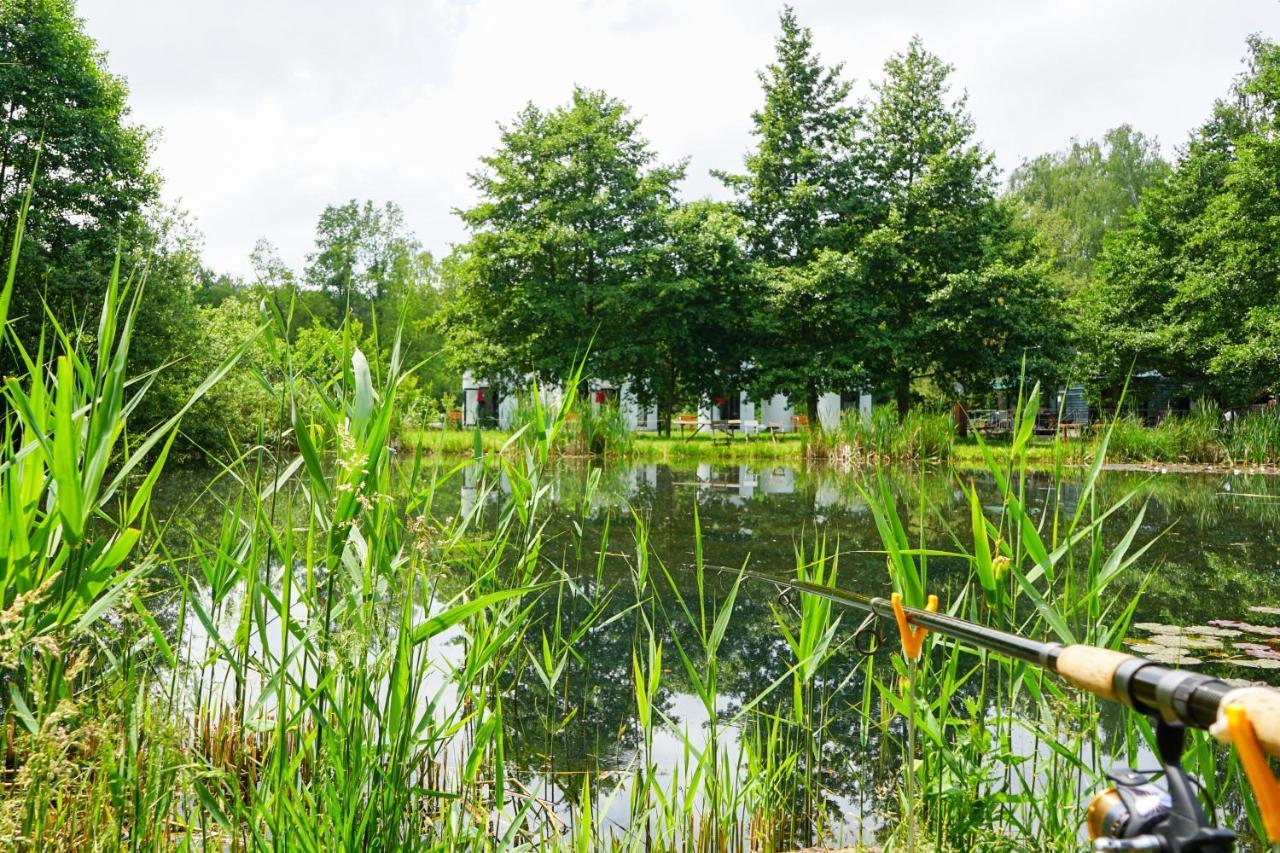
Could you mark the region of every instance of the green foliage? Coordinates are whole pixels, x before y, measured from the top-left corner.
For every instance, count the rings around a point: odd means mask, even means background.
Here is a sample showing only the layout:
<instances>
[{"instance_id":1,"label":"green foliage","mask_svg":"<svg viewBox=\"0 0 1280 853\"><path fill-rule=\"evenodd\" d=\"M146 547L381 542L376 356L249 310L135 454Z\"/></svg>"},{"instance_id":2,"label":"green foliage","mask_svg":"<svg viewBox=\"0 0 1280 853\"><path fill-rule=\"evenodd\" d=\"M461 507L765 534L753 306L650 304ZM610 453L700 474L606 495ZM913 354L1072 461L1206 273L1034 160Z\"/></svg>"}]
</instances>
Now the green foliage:
<instances>
[{"instance_id":1,"label":"green foliage","mask_svg":"<svg viewBox=\"0 0 1280 853\"><path fill-rule=\"evenodd\" d=\"M92 353L56 326L32 352L6 327L0 344L27 369L4 380L0 475L0 552L4 557L0 583L0 672L3 743L9 761L24 765L0 801L0 835L16 850L74 846L71 839L95 836L100 827L93 817L107 811L132 814L133 836L143 846L158 846L165 833L159 816L171 805L172 772L140 768L136 749L143 695L134 676L116 670L120 655L133 641L121 625L127 618L157 650L157 662L176 666L172 649L141 599L142 585L160 561L155 548L142 535L152 527L151 498L176 437L180 419L230 369L245 347L229 353L165 422L153 429L131 429L130 419L154 384L133 382L127 370L141 290L126 308L118 262L105 290ZM63 811L61 797L67 791L97 788L95 809ZM98 745L107 715L126 724L111 739L112 744L133 743L116 757ZM154 797L130 803L125 786L143 776ZM6 306L19 278L11 265L0 303ZM85 758L104 761L95 780L85 780ZM19 211L15 236L20 243L25 207ZM110 687L104 687L103 675L116 672ZM121 715L115 700L133 708Z\"/></svg>"},{"instance_id":2,"label":"green foliage","mask_svg":"<svg viewBox=\"0 0 1280 853\"><path fill-rule=\"evenodd\" d=\"M752 115L753 135L758 139L756 149L745 158L745 175L717 174L739 197L738 208L747 225L747 237L752 257L769 265L805 264L819 249L840 244L839 233L848 225L842 218L863 194L851 182L850 147L858 113L847 103L851 85L841 78L841 66L825 67L814 50L811 30L800 25L792 8L786 5L779 17L781 31L775 41L775 61L758 74L764 93L764 105Z\"/></svg>"},{"instance_id":3,"label":"green foliage","mask_svg":"<svg viewBox=\"0 0 1280 853\"><path fill-rule=\"evenodd\" d=\"M1268 408L1226 420L1217 405L1206 399L1197 402L1189 414L1171 414L1149 428L1133 415L1120 416L1111 426L1111 442L1109 450L1112 458L1120 461L1149 463L1258 464L1280 461L1280 410Z\"/></svg>"},{"instance_id":4,"label":"green foliage","mask_svg":"<svg viewBox=\"0 0 1280 853\"><path fill-rule=\"evenodd\" d=\"M1025 356L1034 374L1055 378L1064 371L1066 332L1060 293L1011 207L997 199L990 156L977 145L963 98L948 98L950 66L928 53L918 39L888 61L864 113L845 105L849 86L839 81L839 68L824 69L812 49L812 37L784 10L775 63L762 76L766 106L755 117L758 148L747 160L747 175L726 177L748 224L761 287L751 385L759 397L780 393L805 406L814 421L820 394L870 388L893 397L903 417L921 381L942 395L982 393L996 380L1017 375Z\"/></svg>"},{"instance_id":5,"label":"green foliage","mask_svg":"<svg viewBox=\"0 0 1280 853\"><path fill-rule=\"evenodd\" d=\"M1026 827L1034 827L1040 849L1076 850L1080 821L1090 797L1115 761L1133 762L1142 721L1127 722L1120 737L1108 744L1095 736L1101 713L1093 695L1063 688L1037 669L995 653L978 653L932 635L917 661L896 657L864 699L863 713L871 712L875 697L888 712L880 727L884 737L903 750L900 820L892 835L909 846L922 836L939 849L1018 849L1026 843ZM1098 495L1099 473L1113 432L1104 436L1099 457L1081 482L1069 485L1058 473L1047 485L1053 497L1037 517L1027 509L1028 473L1026 458L1040 396L1037 387L1019 401L1009 459L1001 462L983 446L987 473L997 482L999 507L991 514L969 486L972 530L949 532L954 550L941 550L925 540L924 519L930 510L922 500L918 512L919 540L882 479L878 490L863 491L876 520L893 583L907 603L919 606L930 589L927 563L936 558L961 558L972 566L971 581L951 591L943 607L951 614L1032 636L1115 648L1123 641L1138 599L1108 592L1123 574L1139 564L1150 545L1134 543L1146 511L1141 508L1115 548L1103 546L1103 522L1136 497L1132 490L1103 508Z\"/></svg>"},{"instance_id":6,"label":"green foliage","mask_svg":"<svg viewBox=\"0 0 1280 853\"><path fill-rule=\"evenodd\" d=\"M747 226L746 237L759 279L750 383L759 398L782 393L804 407L811 421L816 421L817 398L827 390L852 391L866 378L862 364L879 324L859 258L844 254L868 193L854 182L852 148L858 112L847 103L851 84L841 79L841 67L824 67L814 49L811 30L800 26L792 9L786 6L780 16L780 33L775 42L776 60L760 73L765 105L752 116L756 147L746 158L744 175L718 175L738 196L737 208Z\"/></svg>"},{"instance_id":7,"label":"green foliage","mask_svg":"<svg viewBox=\"0 0 1280 853\"><path fill-rule=\"evenodd\" d=\"M627 332L615 345L619 363L629 365L630 391L641 405L656 404L661 429L670 435L672 415L720 393L730 393L741 386L743 367L757 350L749 330L757 306L754 282L744 247L743 224L730 207L720 203L701 201L677 205L667 216L667 245L651 276L625 284L620 292L619 315L613 320Z\"/></svg>"},{"instance_id":8,"label":"green foliage","mask_svg":"<svg viewBox=\"0 0 1280 853\"><path fill-rule=\"evenodd\" d=\"M1274 221L1280 208L1280 143L1274 130L1280 125L1280 48L1256 36L1249 40L1249 65L1180 154L1171 177L1145 192L1130 226L1105 242L1099 268L1100 280L1089 301L1091 355L1095 372L1116 385L1134 365L1139 370L1153 369L1229 404L1243 403L1274 389L1280 365L1280 311Z\"/></svg>"},{"instance_id":9,"label":"green foliage","mask_svg":"<svg viewBox=\"0 0 1280 853\"><path fill-rule=\"evenodd\" d=\"M518 386L522 375L533 369L545 384L561 383L586 359L585 375L619 381L644 372L634 361L634 329L627 321L625 292L634 282L648 279L654 272L683 166L660 166L625 105L601 92L578 88L567 105L544 112L530 103L502 131L500 146L470 178L481 202L461 214L472 235L450 270L456 276L447 310L450 347L457 363L491 379Z\"/></svg>"},{"instance_id":10,"label":"green foliage","mask_svg":"<svg viewBox=\"0 0 1280 853\"><path fill-rule=\"evenodd\" d=\"M327 206L318 218L314 250L309 256L304 278L310 286L322 291L342 310L349 310L366 319L370 306L405 288L407 284L427 277L428 273L419 267L421 248L406 227L402 210L391 201L377 207L372 201L359 202L354 199L344 204ZM266 269L288 281L292 277L272 269L270 258L264 258ZM429 268L431 259L427 256L425 262Z\"/></svg>"},{"instance_id":11,"label":"green foliage","mask_svg":"<svg viewBox=\"0 0 1280 853\"><path fill-rule=\"evenodd\" d=\"M823 248L805 265L760 267L764 290L762 309L755 320L763 347L756 353L752 381L757 396L766 399L776 393L786 394L788 398L802 404L811 424L817 422L817 399L828 390L848 394L869 382L866 366L869 354L885 344L888 333L881 322L881 309L866 284L867 269L858 256Z\"/></svg>"},{"instance_id":12,"label":"green foliage","mask_svg":"<svg viewBox=\"0 0 1280 853\"><path fill-rule=\"evenodd\" d=\"M70 329L93 321L120 242L135 248L145 233L144 209L157 199L159 181L147 164L151 134L130 122L125 81L106 70L103 54L85 32L71 0L3 0L0 4L0 139L0 246L12 246L17 213L29 180L36 177L38 190L29 210L21 259L25 285L17 290L11 313L25 341L35 340L44 317L43 298Z\"/></svg>"},{"instance_id":13,"label":"green foliage","mask_svg":"<svg viewBox=\"0 0 1280 853\"><path fill-rule=\"evenodd\" d=\"M517 436L519 444L546 441L549 448L557 455L582 456L626 456L632 451L634 437L623 413L616 402L595 403L577 399L574 395L563 395L558 405L547 407L538 390L535 388L518 396L511 420L510 429ZM549 439L543 434L553 415L562 425L554 437Z\"/></svg>"},{"instance_id":14,"label":"green foliage","mask_svg":"<svg viewBox=\"0 0 1280 853\"><path fill-rule=\"evenodd\" d=\"M275 398L270 388L272 375L267 372L269 355L265 341L254 339L264 320L259 310L246 300L228 299L214 307L198 308L198 326L201 337L191 356L182 365L185 375L204 376L230 354L249 342L247 351L234 369L199 402L181 429L190 445L202 452L217 456L236 448L244 450L266 436L260 435L259 427L275 408Z\"/></svg>"},{"instance_id":15,"label":"green foliage","mask_svg":"<svg viewBox=\"0 0 1280 853\"><path fill-rule=\"evenodd\" d=\"M895 409L888 405L877 405L868 416L851 409L842 412L839 424L833 431L822 431L810 440L809 454L829 457L848 462L866 463L936 461L946 461L952 456L955 442L954 424L949 414L931 412L917 406L900 420Z\"/></svg>"},{"instance_id":16,"label":"green foliage","mask_svg":"<svg viewBox=\"0 0 1280 853\"><path fill-rule=\"evenodd\" d=\"M859 247L886 331L885 343L868 354L867 365L877 387L889 392L904 416L917 379L928 378L948 397L956 383L971 392L984 391L995 378L1018 376L1025 355L1032 375L1052 375L1064 363L1064 327L1058 295L1036 263L1027 242L1014 223L1012 212L996 199L991 157L974 140L974 127L962 97L950 100L948 79L952 69L914 38L906 50L887 61L868 114L861 155L875 202L875 215Z\"/></svg>"},{"instance_id":17,"label":"green foliage","mask_svg":"<svg viewBox=\"0 0 1280 853\"><path fill-rule=\"evenodd\" d=\"M1047 253L1066 288L1075 292L1087 283L1101 254L1104 235L1124 227L1147 188L1163 181L1171 171L1168 163L1162 158L1158 142L1125 124L1108 130L1101 140L1073 141L1066 150L1044 154L1024 162L1009 176L1009 192L1026 206L1026 215L1035 228L1042 249Z\"/></svg>"},{"instance_id":18,"label":"green foliage","mask_svg":"<svg viewBox=\"0 0 1280 853\"><path fill-rule=\"evenodd\" d=\"M315 246L302 277L307 287L298 287L298 277L281 262L270 243L260 242L254 251L254 266L260 282L269 287L317 325L338 330L346 317L354 317L372 332L376 322L397 326L407 362L418 366L418 382L426 395L436 400L447 392L456 394L461 374L441 355L445 342L436 322L444 298L438 265L407 227L402 210L394 202L350 201L344 204L327 206L317 220ZM377 355L384 362L392 355L386 343L397 337L385 331Z\"/></svg>"}]
</instances>

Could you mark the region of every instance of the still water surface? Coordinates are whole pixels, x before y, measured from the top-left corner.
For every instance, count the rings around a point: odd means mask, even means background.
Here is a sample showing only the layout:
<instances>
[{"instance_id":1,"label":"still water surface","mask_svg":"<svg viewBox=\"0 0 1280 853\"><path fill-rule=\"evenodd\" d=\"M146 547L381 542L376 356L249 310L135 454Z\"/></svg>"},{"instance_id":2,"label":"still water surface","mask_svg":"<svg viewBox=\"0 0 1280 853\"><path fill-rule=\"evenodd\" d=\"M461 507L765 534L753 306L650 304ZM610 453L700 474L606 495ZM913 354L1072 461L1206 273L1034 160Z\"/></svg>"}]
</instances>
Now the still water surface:
<instances>
[{"instance_id":1,"label":"still water surface","mask_svg":"<svg viewBox=\"0 0 1280 853\"><path fill-rule=\"evenodd\" d=\"M507 703L508 756L540 795L561 807L576 797L582 772L620 785L600 800L600 817L621 822L627 817L626 768L634 766L639 745L631 671L636 622L628 618L608 621L608 616L634 604L629 568L634 561L637 517L647 526L651 550L686 595L693 596L692 568L699 529L704 560L709 566L743 566L782 575L794 572L797 551L823 539L839 555L840 587L871 594L887 594L889 586L879 536L858 485L867 486L866 474L782 465L689 466L609 464L600 467L569 465L558 467L551 496L555 514L543 553L589 585L615 592L599 625L584 633L565 678L575 711L569 721L549 720L536 679L518 680ZM1106 472L1096 498L1100 510L1137 489L1138 495L1104 527L1108 543L1123 537L1140 507L1147 507L1134 547L1153 542L1136 566L1111 587L1107 597L1121 603L1141 593L1130 643L1144 654L1168 650L1158 642L1163 626L1202 626L1229 621L1217 648L1175 649L1179 663L1226 677L1280 682L1280 626L1280 563L1276 532L1280 527L1280 479L1234 474L1195 475ZM780 594L770 584L746 583L721 650L722 710L731 711L787 672L792 658L774 622ZM897 770L896 757L869 752L855 713L831 725L825 785L830 794L829 808L844 838L872 840L883 806L876 793ZM970 546L968 501L960 486L971 479L978 485L989 514L1001 511L993 482L981 475L941 470L885 472L913 538L923 517L924 543L941 551ZM655 740L655 760L663 773L676 773L684 749L679 731L698 742L707 712L681 679L673 652L659 702L668 721ZM437 495L434 511L442 517L468 511L480 500L495 515L508 490L500 473L471 466L448 480ZM189 472L170 481L159 499L184 512L189 526L203 524L192 495L204 486L200 474ZM1054 500L1073 513L1079 486L1037 476L1027 482L1028 505L1038 511ZM929 586L945 602L968 578L963 560L931 559ZM861 694L861 678L845 679L860 663L850 650L832 660L831 684L842 683L852 708ZM573 622L583 615L548 598L535 605L535 619ZM709 588L713 600L727 589L727 576L714 575ZM847 637L861 617L848 613L843 624ZM730 752L738 732L724 732Z\"/></svg>"},{"instance_id":2,"label":"still water surface","mask_svg":"<svg viewBox=\"0 0 1280 853\"><path fill-rule=\"evenodd\" d=\"M705 559L710 564L736 567L748 562L755 569L786 575L794 571L796 547L809 547L822 536L840 551L841 586L870 594L887 594L888 584L880 538L858 486L868 487L867 476L824 467L804 469L786 465L754 465L677 467L652 464L605 466L599 470L600 482L583 539L598 542L606 518L610 525L608 553L621 560L633 538L632 510L647 523L654 551L673 569L687 568L694 558L695 514L700 525ZM1128 529L1138 508L1147 507L1133 548L1153 542L1134 570L1115 587L1115 595L1133 594L1147 580L1135 621L1189 626L1213 620L1237 620L1280 624L1280 620L1248 608L1280 605L1280 478L1241 474L1163 474L1104 471L1096 500L1100 511L1136 489L1137 495L1105 525L1109 543L1118 540ZM886 472L913 537L917 534L923 496L926 546L942 550L971 546L968 502L960 486L974 480L984 495L988 514L1001 511L993 482L985 475L941 470ZM575 505L590 467L561 467L554 496L564 505ZM930 563L932 581L945 603L945 587L964 580L964 566L939 558ZM1054 498L1057 487L1049 476L1034 476L1027 482L1028 505L1037 511ZM476 500L482 476L474 469L465 473L458 492L463 509ZM1060 487L1064 512L1074 512L1078 487L1069 481ZM498 502L504 495L500 480L487 499ZM775 591L764 588L748 595L773 596Z\"/></svg>"}]
</instances>

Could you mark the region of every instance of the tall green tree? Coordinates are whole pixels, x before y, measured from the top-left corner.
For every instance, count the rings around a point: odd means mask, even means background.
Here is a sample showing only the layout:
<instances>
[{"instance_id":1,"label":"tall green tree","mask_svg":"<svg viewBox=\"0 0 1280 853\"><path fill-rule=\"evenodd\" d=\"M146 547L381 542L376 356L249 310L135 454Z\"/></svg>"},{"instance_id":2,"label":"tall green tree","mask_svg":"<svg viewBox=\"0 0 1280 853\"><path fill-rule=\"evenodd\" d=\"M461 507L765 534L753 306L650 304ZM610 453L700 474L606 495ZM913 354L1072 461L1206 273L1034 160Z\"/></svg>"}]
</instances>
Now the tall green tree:
<instances>
[{"instance_id":1,"label":"tall green tree","mask_svg":"<svg viewBox=\"0 0 1280 853\"><path fill-rule=\"evenodd\" d=\"M632 389L640 403L657 406L660 429L670 433L672 415L682 408L694 406L718 394L736 393L741 388L743 369L752 355L752 338L744 333L753 318L753 279L751 265L746 255L743 223L728 204L702 200L680 205L669 212L663 251L648 276L622 285L616 321L625 325L627 333L620 343L620 361L631 365Z\"/></svg>"},{"instance_id":2,"label":"tall green tree","mask_svg":"<svg viewBox=\"0 0 1280 853\"><path fill-rule=\"evenodd\" d=\"M480 202L459 213L472 234L449 267L457 278L447 305L445 327L458 364L496 381L518 382L524 372L535 371L546 381L557 384L570 376L577 361L587 355L587 374L619 381L646 372L646 365L637 361L631 326L621 312L629 285L649 278L662 264L668 220L684 165L660 165L626 106L603 92L577 88L567 104L545 112L530 103L502 130L499 148L482 159L483 168L470 176Z\"/></svg>"},{"instance_id":3,"label":"tall green tree","mask_svg":"<svg viewBox=\"0 0 1280 853\"><path fill-rule=\"evenodd\" d=\"M1275 241L1275 223L1280 220L1280 47L1258 36L1248 40L1247 70L1235 80L1227 97L1215 103L1210 118L1192 134L1168 179L1147 188L1129 227L1104 241L1097 285L1092 289L1088 316L1094 369L1103 381L1119 381L1133 364L1140 370L1152 369L1232 405L1277 390L1280 367L1280 252Z\"/></svg>"},{"instance_id":4,"label":"tall green tree","mask_svg":"<svg viewBox=\"0 0 1280 853\"><path fill-rule=\"evenodd\" d=\"M36 190L28 217L20 262L21 279L9 313L23 341L36 341L44 316L45 299L57 318L71 329L95 317L118 247L133 249L155 241L143 213L158 196L159 179L149 166L150 132L130 121L125 80L108 72L104 55L85 31L71 0L0 0L0 245L11 246L22 196L34 176ZM152 293L169 285L158 275L151 275ZM139 325L148 323L145 309Z\"/></svg>"},{"instance_id":5,"label":"tall green tree","mask_svg":"<svg viewBox=\"0 0 1280 853\"><path fill-rule=\"evenodd\" d=\"M857 111L849 103L851 83L841 78L842 66L825 67L814 48L811 29L801 26L792 8L786 5L780 15L780 32L775 41L775 60L758 74L764 95L763 107L751 115L756 148L746 156L744 174L716 173L738 196L737 208L747 225L746 234L752 257L772 266L806 263L820 248L838 246L842 216L856 196L848 155Z\"/></svg>"},{"instance_id":6,"label":"tall green tree","mask_svg":"<svg viewBox=\"0 0 1280 853\"><path fill-rule=\"evenodd\" d=\"M1026 215L1065 286L1076 292L1087 283L1101 254L1104 234L1124 227L1147 187L1164 180L1171 168L1161 156L1159 142L1125 124L1107 131L1101 140L1073 141L1066 150L1044 154L1021 164L1010 176L1009 192L1026 206Z\"/></svg>"},{"instance_id":7,"label":"tall green tree","mask_svg":"<svg viewBox=\"0 0 1280 853\"><path fill-rule=\"evenodd\" d=\"M880 306L867 286L867 269L859 253L821 249L806 264L756 267L756 274L764 280L755 321L757 346L751 365L752 387L761 399L778 392L803 405L811 424L818 424L818 400L824 393L833 392L849 395L869 387L868 361L885 340Z\"/></svg>"},{"instance_id":8,"label":"tall green tree","mask_svg":"<svg viewBox=\"0 0 1280 853\"><path fill-rule=\"evenodd\" d=\"M1062 355L1059 301L1026 251L1009 210L997 197L991 156L978 145L964 96L951 98L948 79L953 67L927 51L918 38L886 62L884 78L875 85L861 146L861 162L875 205L874 222L858 248L880 317L883 341L868 357L867 368L905 414L912 402L913 386L925 380L944 396L983 390L996 376L1016 377L1024 352L1030 355L1033 371L1049 374Z\"/></svg>"},{"instance_id":9,"label":"tall green tree","mask_svg":"<svg viewBox=\"0 0 1280 853\"><path fill-rule=\"evenodd\" d=\"M858 111L849 103L850 83L841 77L841 66L826 67L814 48L811 30L800 25L792 7L782 9L774 59L759 75L765 103L752 117L756 148L746 156L744 174L718 174L737 195L737 208L746 224L747 245L756 265L759 313L755 316L751 385L756 396L767 397L779 392L804 404L811 420L816 419L817 399L824 391L849 391L865 378L860 362L867 346L865 317L854 271L861 269L857 259L832 256L849 249L867 215L865 200L851 154Z\"/></svg>"},{"instance_id":10,"label":"tall green tree","mask_svg":"<svg viewBox=\"0 0 1280 853\"><path fill-rule=\"evenodd\" d=\"M308 285L325 293L340 311L349 310L367 323L374 307L394 292L403 290L408 282L415 281L424 274L419 261L421 246L406 225L402 209L392 201L379 205L369 200L362 202L353 199L345 204L327 206L318 218L314 251L309 255L304 277Z\"/></svg>"}]
</instances>

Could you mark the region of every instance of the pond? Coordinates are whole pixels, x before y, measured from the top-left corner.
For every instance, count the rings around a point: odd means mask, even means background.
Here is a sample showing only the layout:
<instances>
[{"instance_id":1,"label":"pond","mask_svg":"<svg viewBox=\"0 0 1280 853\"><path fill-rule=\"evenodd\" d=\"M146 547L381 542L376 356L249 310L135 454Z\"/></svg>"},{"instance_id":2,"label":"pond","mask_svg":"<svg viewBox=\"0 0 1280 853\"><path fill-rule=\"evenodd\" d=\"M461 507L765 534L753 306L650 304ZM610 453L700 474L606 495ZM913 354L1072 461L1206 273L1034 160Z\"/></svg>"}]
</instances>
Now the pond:
<instances>
[{"instance_id":1,"label":"pond","mask_svg":"<svg viewBox=\"0 0 1280 853\"><path fill-rule=\"evenodd\" d=\"M680 643L677 595L695 602L694 566L700 546L711 608L722 600L741 566L781 576L793 576L799 555L821 547L838 558L838 586L868 594L887 595L889 583L878 530L862 492L883 476L914 539L924 518L923 542L940 551L968 549L970 506L963 486L974 482L990 518L1001 511L994 482L985 475L947 470L891 469L876 475L818 467L759 465L560 464L548 493L554 513L544 536L543 561L563 567L589 593L589 601L550 596L538 599L525 643L536 666L540 639L558 624L566 636L581 628L554 703L533 677L512 678L506 700L507 759L529 789L566 816L579 795L583 775L605 782L595 792L597 819L622 825L628 820L628 772L644 747L637 725L632 656L637 647L636 597L631 582L641 530L653 557L651 573L669 572L671 596L660 596L659 640ZM1280 557L1275 546L1280 513L1280 479L1229 473L1209 475L1104 472L1094 499L1103 508L1135 494L1104 526L1107 547L1123 538L1139 512L1143 513L1131 550L1149 545L1141 557L1107 592L1112 614L1139 595L1128 643L1136 652L1225 677L1280 683ZM872 841L885 819L885 781L899 772L900 758L878 749L856 709L865 696L860 656L847 645L839 645L824 683L833 719L824 726L821 806L831 839ZM790 605L772 584L747 580L740 591L722 646L717 710L729 715L786 677L791 658L776 620ZM674 649L668 647L658 705L664 720L651 745L652 762L668 778L680 774L690 749L705 745L709 711L681 674ZM511 488L498 469L472 465L444 468L432 512L443 519L478 509L482 517L495 519ZM188 527L216 526L218 513L193 497L206 486L201 472L185 471L167 481L156 512L180 514ZM1032 475L1026 483L1027 505L1037 512L1054 503L1070 515L1080 494L1078 479ZM929 587L946 604L968 578L968 561L938 556L929 562ZM847 641L862 614L846 613L838 637ZM742 731L725 730L719 747L732 755ZM1107 708L1105 718L1115 724L1120 712ZM1100 739L1116 736L1103 722Z\"/></svg>"},{"instance_id":2,"label":"pond","mask_svg":"<svg viewBox=\"0 0 1280 853\"><path fill-rule=\"evenodd\" d=\"M614 563L631 557L626 546L633 541L634 515L645 523L653 551L675 572L689 569L699 528L705 562L718 567L742 567L789 577L794 573L797 548L811 549L822 538L839 555L840 587L873 595L887 595L889 588L881 540L860 489L871 488L870 475L824 467L802 468L786 465L683 466L618 464L597 468L561 466L553 496L562 506L575 503L591 470L600 478L582 538L597 543L609 524L606 569L623 570ZM1133 547L1151 543L1141 560L1113 589L1118 598L1134 595L1145 584L1133 621L1145 625L1194 626L1226 621L1262 627L1280 622L1269 610L1280 606L1280 556L1276 533L1280 526L1280 478L1232 473L1200 474L1111 471L1103 473L1096 502L1105 508L1133 491L1136 496L1104 526L1110 545L1126 533L1138 509L1146 507ZM969 504L961 486L976 481L988 514L999 512L994 484L988 475L943 470L889 471L876 476L887 477L915 536L923 497L927 547L954 551L956 536L969 548ZM1049 475L1032 476L1027 482L1027 504L1035 511L1058 499L1066 513L1074 512L1078 485L1069 479L1059 487ZM965 580L962 561L940 558L931 562L931 580L945 604L947 587ZM460 506L465 509L477 498L483 476L478 468L468 468L458 489ZM744 592L748 599L777 597L774 588L756 584ZM501 477L486 499L496 503L505 497ZM1206 662L1235 656L1209 648ZM582 566L595 570L596 551L582 557Z\"/></svg>"}]
</instances>

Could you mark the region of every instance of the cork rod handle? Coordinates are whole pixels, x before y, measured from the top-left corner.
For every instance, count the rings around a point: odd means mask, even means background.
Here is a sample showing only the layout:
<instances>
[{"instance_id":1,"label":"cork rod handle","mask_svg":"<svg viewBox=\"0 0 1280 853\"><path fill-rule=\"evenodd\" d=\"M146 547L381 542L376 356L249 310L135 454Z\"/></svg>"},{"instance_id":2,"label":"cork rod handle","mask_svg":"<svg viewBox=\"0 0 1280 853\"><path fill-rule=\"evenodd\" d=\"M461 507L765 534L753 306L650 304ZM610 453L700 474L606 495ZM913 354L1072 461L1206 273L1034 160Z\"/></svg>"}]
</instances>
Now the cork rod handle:
<instances>
[{"instance_id":1,"label":"cork rod handle","mask_svg":"<svg viewBox=\"0 0 1280 853\"><path fill-rule=\"evenodd\" d=\"M1057 660L1057 671L1068 682L1079 688L1111 701L1118 700L1113 685L1114 672L1121 664L1133 656L1117 651L1085 645L1070 645L1060 651Z\"/></svg>"}]
</instances>

